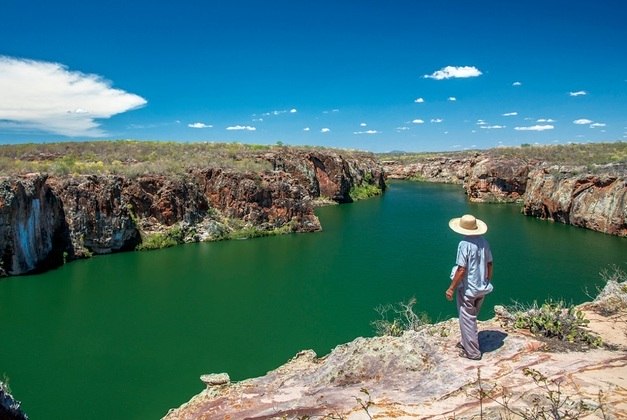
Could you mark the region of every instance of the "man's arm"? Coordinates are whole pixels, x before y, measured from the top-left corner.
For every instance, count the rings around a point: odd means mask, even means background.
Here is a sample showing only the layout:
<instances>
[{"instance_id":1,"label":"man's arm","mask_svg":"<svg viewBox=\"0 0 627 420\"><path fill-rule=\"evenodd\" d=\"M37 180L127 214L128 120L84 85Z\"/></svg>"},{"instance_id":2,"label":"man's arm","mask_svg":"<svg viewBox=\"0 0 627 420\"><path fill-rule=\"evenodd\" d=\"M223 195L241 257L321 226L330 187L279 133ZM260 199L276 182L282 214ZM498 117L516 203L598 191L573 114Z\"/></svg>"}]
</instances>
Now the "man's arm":
<instances>
[{"instance_id":1,"label":"man's arm","mask_svg":"<svg viewBox=\"0 0 627 420\"><path fill-rule=\"evenodd\" d=\"M491 261L487 263L487 275L488 281L490 281L492 280L493 270L493 262Z\"/></svg>"},{"instance_id":2,"label":"man's arm","mask_svg":"<svg viewBox=\"0 0 627 420\"><path fill-rule=\"evenodd\" d=\"M455 274L453 278L450 286L446 291L445 293L446 297L449 301L453 299L454 292L462 280L466 272L466 268L464 267L458 266L458 267Z\"/></svg>"}]
</instances>

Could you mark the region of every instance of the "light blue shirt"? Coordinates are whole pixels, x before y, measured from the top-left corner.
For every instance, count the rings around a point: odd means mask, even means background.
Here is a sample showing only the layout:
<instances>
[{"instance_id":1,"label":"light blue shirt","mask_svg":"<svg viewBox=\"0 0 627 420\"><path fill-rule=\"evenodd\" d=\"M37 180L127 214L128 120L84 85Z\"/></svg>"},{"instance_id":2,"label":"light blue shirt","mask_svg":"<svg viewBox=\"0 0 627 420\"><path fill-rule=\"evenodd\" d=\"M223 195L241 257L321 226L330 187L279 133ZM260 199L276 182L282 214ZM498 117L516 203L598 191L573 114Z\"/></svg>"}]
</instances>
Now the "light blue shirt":
<instances>
[{"instance_id":1,"label":"light blue shirt","mask_svg":"<svg viewBox=\"0 0 627 420\"><path fill-rule=\"evenodd\" d=\"M481 297L491 292L493 287L488 278L488 271L487 264L493 261L489 243L483 236L464 236L458 246L456 261L456 265L466 269L466 273L459 287L463 290L465 296L474 297Z\"/></svg>"}]
</instances>

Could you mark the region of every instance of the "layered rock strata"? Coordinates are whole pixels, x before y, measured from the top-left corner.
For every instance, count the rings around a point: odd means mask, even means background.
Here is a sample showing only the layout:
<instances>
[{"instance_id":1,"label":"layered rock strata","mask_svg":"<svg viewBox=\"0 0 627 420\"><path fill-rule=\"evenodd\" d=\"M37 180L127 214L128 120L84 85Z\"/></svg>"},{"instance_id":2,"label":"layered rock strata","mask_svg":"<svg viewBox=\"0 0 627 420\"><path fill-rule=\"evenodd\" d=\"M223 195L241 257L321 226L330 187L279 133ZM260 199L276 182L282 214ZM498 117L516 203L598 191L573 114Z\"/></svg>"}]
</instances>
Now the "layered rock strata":
<instances>
[{"instance_id":1,"label":"layered rock strata","mask_svg":"<svg viewBox=\"0 0 627 420\"><path fill-rule=\"evenodd\" d=\"M351 202L351 189L374 184L382 190L385 186L382 169L371 155L346 156L334 151L285 151L260 154L257 159L269 162L274 170L258 172L243 172L219 168L191 168L187 173L169 176L149 174L135 177L112 175L98 175L51 177L39 174L3 178L0 182L0 228L1 274L13 275L42 270L62 264L65 260L100 254L134 249L151 235L176 232L176 241L183 242L225 239L235 227L253 229L259 232L283 231L308 232L320 230L320 223L314 213L314 200L324 196L338 203Z\"/></svg>"}]
</instances>

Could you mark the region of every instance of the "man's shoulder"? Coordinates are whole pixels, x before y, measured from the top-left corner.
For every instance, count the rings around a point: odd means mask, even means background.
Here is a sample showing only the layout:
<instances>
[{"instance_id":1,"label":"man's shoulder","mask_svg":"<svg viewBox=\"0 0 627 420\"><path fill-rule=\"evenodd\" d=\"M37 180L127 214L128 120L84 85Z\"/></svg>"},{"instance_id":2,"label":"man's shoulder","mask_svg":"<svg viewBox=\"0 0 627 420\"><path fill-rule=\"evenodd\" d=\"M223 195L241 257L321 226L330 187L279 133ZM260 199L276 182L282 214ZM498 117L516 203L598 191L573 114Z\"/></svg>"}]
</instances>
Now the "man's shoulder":
<instances>
[{"instance_id":1,"label":"man's shoulder","mask_svg":"<svg viewBox=\"0 0 627 420\"><path fill-rule=\"evenodd\" d=\"M480 235L475 235L477 236L465 236L460 243L460 244L465 243L469 245L480 246L489 246L489 244L487 240L484 236Z\"/></svg>"}]
</instances>

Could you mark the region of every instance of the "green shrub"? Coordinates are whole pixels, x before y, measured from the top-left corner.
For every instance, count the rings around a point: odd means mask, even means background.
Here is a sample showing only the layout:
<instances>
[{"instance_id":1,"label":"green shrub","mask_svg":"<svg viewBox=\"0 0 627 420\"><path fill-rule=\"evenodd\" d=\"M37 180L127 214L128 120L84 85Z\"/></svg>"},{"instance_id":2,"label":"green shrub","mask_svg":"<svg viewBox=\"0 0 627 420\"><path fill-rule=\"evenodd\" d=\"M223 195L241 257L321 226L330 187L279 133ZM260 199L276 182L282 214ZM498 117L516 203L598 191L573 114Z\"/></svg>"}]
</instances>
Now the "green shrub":
<instances>
[{"instance_id":1,"label":"green shrub","mask_svg":"<svg viewBox=\"0 0 627 420\"><path fill-rule=\"evenodd\" d=\"M173 226L168 231L149 234L142 237L142 242L135 248L141 251L161 249L174 246L185 242L185 234L179 226Z\"/></svg>"},{"instance_id":2,"label":"green shrub","mask_svg":"<svg viewBox=\"0 0 627 420\"><path fill-rule=\"evenodd\" d=\"M576 309L574 305L567 305L562 301L554 301L550 300L538 307L535 301L531 308L525 310L511 311L514 316L514 327L527 329L537 335L549 338L553 338L572 343L586 344L592 346L599 346L603 343L600 338L585 329L589 321L585 317L581 310Z\"/></svg>"},{"instance_id":3,"label":"green shrub","mask_svg":"<svg viewBox=\"0 0 627 420\"><path fill-rule=\"evenodd\" d=\"M363 184L359 186L355 186L350 190L349 194L352 200L356 201L369 198L380 195L383 192L379 186L371 184Z\"/></svg>"}]
</instances>

